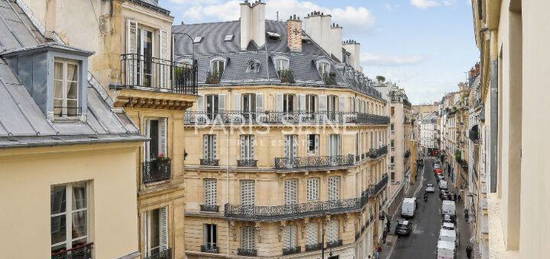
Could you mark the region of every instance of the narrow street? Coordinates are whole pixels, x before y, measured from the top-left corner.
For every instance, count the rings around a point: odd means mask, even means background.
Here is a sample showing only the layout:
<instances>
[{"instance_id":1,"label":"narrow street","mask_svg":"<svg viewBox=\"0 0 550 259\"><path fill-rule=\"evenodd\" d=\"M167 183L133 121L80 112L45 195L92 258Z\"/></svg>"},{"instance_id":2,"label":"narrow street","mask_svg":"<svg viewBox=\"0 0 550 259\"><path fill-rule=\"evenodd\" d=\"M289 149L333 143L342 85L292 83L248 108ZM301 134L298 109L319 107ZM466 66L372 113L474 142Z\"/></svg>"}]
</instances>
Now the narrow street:
<instances>
[{"instance_id":1,"label":"narrow street","mask_svg":"<svg viewBox=\"0 0 550 259\"><path fill-rule=\"evenodd\" d=\"M429 194L428 202L424 202L423 195L426 184L430 183L438 186L433 171L433 159L425 159L423 188L416 194L418 205L415 216L412 220L413 224L413 231L410 236L402 237L398 237L390 257L392 259L408 259L412 258L423 259L436 258L436 249L439 232L441 225L440 207L442 202L439 198L439 188L436 189L435 193ZM458 249L457 259L466 258L465 248L470 235L469 230L464 218L463 203L457 203L457 217L460 242Z\"/></svg>"}]
</instances>

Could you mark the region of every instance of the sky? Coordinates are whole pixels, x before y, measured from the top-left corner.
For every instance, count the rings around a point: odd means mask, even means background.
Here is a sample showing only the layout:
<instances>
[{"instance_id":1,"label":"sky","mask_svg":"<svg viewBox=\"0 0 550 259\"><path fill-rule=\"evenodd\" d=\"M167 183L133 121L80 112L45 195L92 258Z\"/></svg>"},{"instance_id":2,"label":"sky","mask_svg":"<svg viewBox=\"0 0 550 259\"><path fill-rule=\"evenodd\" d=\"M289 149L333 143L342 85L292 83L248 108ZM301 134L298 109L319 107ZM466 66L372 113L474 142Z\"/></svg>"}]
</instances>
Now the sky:
<instances>
[{"instance_id":1,"label":"sky","mask_svg":"<svg viewBox=\"0 0 550 259\"><path fill-rule=\"evenodd\" d=\"M380 74L404 88L412 104L427 104L440 100L445 93L457 90L457 84L466 80L466 72L479 60L479 53L475 45L470 0L291 0L264 0L266 3L266 19L277 19L277 11L281 20L286 19L293 14L303 17L310 11L321 11L332 15L333 22L340 24L344 29L344 40L351 39L361 43L361 63L366 74L373 79ZM236 20L239 18L239 4L242 0L159 0L160 6L171 11L171 15L175 17L174 24L187 23L197 23Z\"/></svg>"}]
</instances>

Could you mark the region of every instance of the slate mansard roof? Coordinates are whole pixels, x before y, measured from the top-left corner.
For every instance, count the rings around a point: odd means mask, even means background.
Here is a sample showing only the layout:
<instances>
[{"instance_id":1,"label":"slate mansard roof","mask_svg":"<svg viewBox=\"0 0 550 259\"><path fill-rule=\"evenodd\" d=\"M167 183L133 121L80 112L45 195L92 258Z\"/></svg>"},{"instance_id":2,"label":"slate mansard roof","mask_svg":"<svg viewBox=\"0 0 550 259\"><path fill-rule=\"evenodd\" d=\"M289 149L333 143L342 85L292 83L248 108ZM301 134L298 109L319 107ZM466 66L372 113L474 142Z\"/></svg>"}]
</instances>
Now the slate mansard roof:
<instances>
[{"instance_id":1,"label":"slate mansard roof","mask_svg":"<svg viewBox=\"0 0 550 259\"><path fill-rule=\"evenodd\" d=\"M56 122L48 120L46 116L38 106L18 77L13 73L2 55L22 51L29 51L42 47L54 47L60 43L54 44L48 41L34 26L30 20L18 5L9 0L0 0L0 148L15 147L49 146L63 144L76 144L99 143L126 141L145 141L144 137L140 135L138 129L122 111L118 112L113 111L112 101L102 86L90 75L87 82L88 87L87 94L87 115L85 121ZM58 48L73 49L67 46L56 46Z\"/></svg>"},{"instance_id":2,"label":"slate mansard roof","mask_svg":"<svg viewBox=\"0 0 550 259\"><path fill-rule=\"evenodd\" d=\"M361 73L333 58L305 34L301 52L291 52L288 47L287 38L287 23L282 21L266 20L266 32L273 32L280 35L280 39L266 38L267 54L265 48L258 49L254 43L249 44L248 49L243 52L240 47L240 21L193 24L185 24L173 26L173 30L176 40L174 47L175 59L179 61L190 59L194 49L195 58L198 62L199 73L198 78L200 86L215 86L205 84L207 76L210 70L210 61L215 58L222 58L226 60L226 67L218 85L246 85L281 84L275 69L273 59L279 56L288 57L296 83L290 85L344 88L350 88L383 101L381 94L373 88L374 82ZM316 67L316 61L325 60L331 64L331 71L336 71L336 86L326 86ZM251 60L257 61L260 65L259 72L245 72ZM202 37L201 41L195 44L186 36L177 33L186 33L193 37ZM225 41L226 35L232 35L231 41Z\"/></svg>"}]
</instances>

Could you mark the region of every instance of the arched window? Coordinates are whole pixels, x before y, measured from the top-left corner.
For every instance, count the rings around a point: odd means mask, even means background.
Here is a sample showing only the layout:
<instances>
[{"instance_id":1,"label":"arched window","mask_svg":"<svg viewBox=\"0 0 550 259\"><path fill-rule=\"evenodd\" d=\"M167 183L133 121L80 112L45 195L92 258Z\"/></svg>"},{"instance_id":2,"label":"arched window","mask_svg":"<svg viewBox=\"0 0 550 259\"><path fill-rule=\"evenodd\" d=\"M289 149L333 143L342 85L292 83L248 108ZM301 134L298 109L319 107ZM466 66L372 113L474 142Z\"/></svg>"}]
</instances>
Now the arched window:
<instances>
[{"instance_id":1,"label":"arched window","mask_svg":"<svg viewBox=\"0 0 550 259\"><path fill-rule=\"evenodd\" d=\"M287 57L281 56L276 56L278 57L274 57L274 64L277 72L288 70L289 70L289 60Z\"/></svg>"},{"instance_id":2,"label":"arched window","mask_svg":"<svg viewBox=\"0 0 550 259\"><path fill-rule=\"evenodd\" d=\"M211 73L216 75L221 76L223 73L225 69L226 61L226 59L221 57L217 57L217 58L212 59L210 63L210 69Z\"/></svg>"}]
</instances>

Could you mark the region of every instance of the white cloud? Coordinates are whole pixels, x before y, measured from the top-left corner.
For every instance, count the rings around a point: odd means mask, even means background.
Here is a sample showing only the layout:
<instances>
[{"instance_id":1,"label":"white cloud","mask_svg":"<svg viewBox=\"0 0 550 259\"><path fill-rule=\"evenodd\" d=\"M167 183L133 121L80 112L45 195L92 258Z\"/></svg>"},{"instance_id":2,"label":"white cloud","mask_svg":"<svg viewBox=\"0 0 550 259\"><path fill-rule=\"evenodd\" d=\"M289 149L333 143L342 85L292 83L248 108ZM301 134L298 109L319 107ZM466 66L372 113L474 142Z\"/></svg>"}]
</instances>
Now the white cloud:
<instances>
[{"instance_id":1,"label":"white cloud","mask_svg":"<svg viewBox=\"0 0 550 259\"><path fill-rule=\"evenodd\" d=\"M449 6L454 4L456 0L410 0L410 3L414 6L418 8L425 9L434 7L445 6Z\"/></svg>"},{"instance_id":2,"label":"white cloud","mask_svg":"<svg viewBox=\"0 0 550 259\"><path fill-rule=\"evenodd\" d=\"M422 56L417 55L409 56L388 56L380 55L369 53L363 53L361 56L361 62L365 67L372 66L393 66L414 65L420 63L426 59Z\"/></svg>"},{"instance_id":3,"label":"white cloud","mask_svg":"<svg viewBox=\"0 0 550 259\"><path fill-rule=\"evenodd\" d=\"M267 2L266 9L266 19L276 19L277 11L279 14L279 20L285 20L295 14L301 17L305 16L312 11L320 11L332 15L334 22L344 26L344 31L349 30L366 29L371 28L375 21L375 19L370 10L364 7L353 7L349 6L341 8L328 8L321 6L309 1L289 0L272 0ZM188 19L192 22L207 20L217 21L218 20L226 21L231 20L236 20L239 18L240 10L239 4L243 1L234 0L223 3L194 5L186 10L183 15L184 19ZM172 1L190 1L188 0L169 0Z\"/></svg>"}]
</instances>

